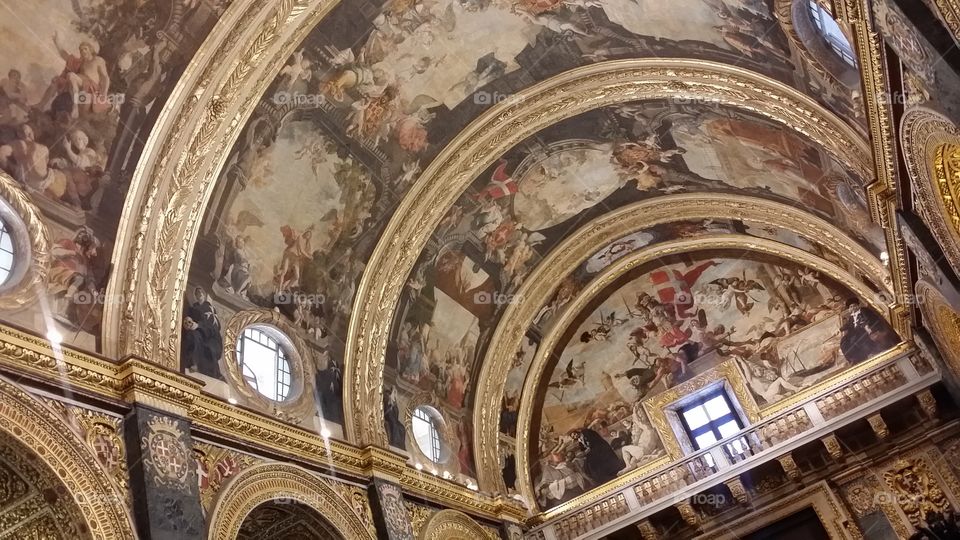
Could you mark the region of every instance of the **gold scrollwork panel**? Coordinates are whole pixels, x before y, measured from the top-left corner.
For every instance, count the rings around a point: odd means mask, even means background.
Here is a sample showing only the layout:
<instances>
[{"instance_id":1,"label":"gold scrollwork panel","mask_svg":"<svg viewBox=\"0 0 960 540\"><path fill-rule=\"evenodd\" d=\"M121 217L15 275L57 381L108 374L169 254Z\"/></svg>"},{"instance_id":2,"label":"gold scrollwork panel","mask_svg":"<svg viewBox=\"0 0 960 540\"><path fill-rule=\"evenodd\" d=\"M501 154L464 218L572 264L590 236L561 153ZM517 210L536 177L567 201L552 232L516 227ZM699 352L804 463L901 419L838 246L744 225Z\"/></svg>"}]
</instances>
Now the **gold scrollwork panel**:
<instances>
[{"instance_id":1,"label":"gold scrollwork panel","mask_svg":"<svg viewBox=\"0 0 960 540\"><path fill-rule=\"evenodd\" d=\"M135 537L132 521L126 506L126 496L117 485L111 475L99 462L84 440L70 429L64 429L64 421L61 416L11 382L0 377L0 429L34 452L43 464L53 472L64 484L80 511L92 538L96 540L128 540Z\"/></svg>"},{"instance_id":2,"label":"gold scrollwork panel","mask_svg":"<svg viewBox=\"0 0 960 540\"><path fill-rule=\"evenodd\" d=\"M691 239L671 241L647 247L617 261L588 284L580 294L565 306L539 347L524 382L519 410L517 433L531 433L538 390L545 382L546 370L550 357L577 316L598 294L631 270L649 261L672 255L706 250L737 249L758 254L777 257L819 271L850 291L879 313L889 316L889 306L883 305L869 287L838 266L799 249L769 240L739 235L719 234ZM517 459L518 484L521 494L529 504L537 504L532 489L529 458L533 441L528 438L520 438L518 442ZM641 476L649 469L649 465L633 471L604 487L604 493ZM668 454L675 456L680 454L679 444L674 436L665 436L661 432L661 437Z\"/></svg>"},{"instance_id":3,"label":"gold scrollwork panel","mask_svg":"<svg viewBox=\"0 0 960 540\"><path fill-rule=\"evenodd\" d=\"M27 260L28 264L14 264L12 274L4 285L0 287L0 310L16 310L32 304L45 292L50 261L50 245L49 234L38 209L33 205L28 196L11 177L0 170L0 197L3 201L0 214L6 220L19 221L19 223L8 224L8 229L13 239L15 247L19 252L18 259Z\"/></svg>"},{"instance_id":4,"label":"gold scrollwork panel","mask_svg":"<svg viewBox=\"0 0 960 540\"><path fill-rule=\"evenodd\" d=\"M636 203L609 213L583 226L578 233L568 238L537 265L515 296L524 301L509 304L495 330L486 354L482 362L475 395L474 417L475 449L479 486L488 491L503 492L497 446L500 405L514 352L519 349L524 334L543 305L547 303L560 282L593 254L595 250L626 235L661 223L689 219L746 219L769 226L808 235L841 256L881 288L890 288L888 274L879 260L833 225L826 221L792 206L754 197L739 197L735 199L716 194L681 194L661 197Z\"/></svg>"},{"instance_id":5,"label":"gold scrollwork panel","mask_svg":"<svg viewBox=\"0 0 960 540\"><path fill-rule=\"evenodd\" d=\"M955 376L960 376L960 314L953 309L941 293L928 283L921 281L917 289L917 294L921 301L920 307L925 321L925 325L932 335L941 353Z\"/></svg>"},{"instance_id":6,"label":"gold scrollwork panel","mask_svg":"<svg viewBox=\"0 0 960 540\"><path fill-rule=\"evenodd\" d=\"M960 184L960 129L948 119L935 111L920 106L907 111L902 121L900 138L905 160L913 185L920 211L955 272L960 273Z\"/></svg>"},{"instance_id":7,"label":"gold scrollwork panel","mask_svg":"<svg viewBox=\"0 0 960 540\"><path fill-rule=\"evenodd\" d=\"M433 514L426 522L418 536L418 540L482 540L490 537L483 528L467 515L454 510L442 510Z\"/></svg>"},{"instance_id":8,"label":"gold scrollwork panel","mask_svg":"<svg viewBox=\"0 0 960 540\"><path fill-rule=\"evenodd\" d=\"M354 510L352 501L343 499L337 491L326 481L299 467L286 464L273 463L253 466L234 477L221 492L209 520L208 535L209 540L231 540L236 539L245 518L259 505L276 500L295 501L309 507L333 526L343 538L354 540L374 539L363 518Z\"/></svg>"}]
</instances>

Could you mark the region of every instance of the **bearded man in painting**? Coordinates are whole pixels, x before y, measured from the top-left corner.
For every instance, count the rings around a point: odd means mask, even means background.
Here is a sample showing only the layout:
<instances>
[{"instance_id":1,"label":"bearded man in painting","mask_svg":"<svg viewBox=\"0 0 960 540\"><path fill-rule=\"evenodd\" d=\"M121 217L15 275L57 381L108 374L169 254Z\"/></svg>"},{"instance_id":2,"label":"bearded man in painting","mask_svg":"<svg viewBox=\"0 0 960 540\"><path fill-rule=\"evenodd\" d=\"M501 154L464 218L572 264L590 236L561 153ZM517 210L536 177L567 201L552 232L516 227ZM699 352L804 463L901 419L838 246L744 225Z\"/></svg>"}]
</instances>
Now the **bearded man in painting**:
<instances>
[{"instance_id":1,"label":"bearded man in painting","mask_svg":"<svg viewBox=\"0 0 960 540\"><path fill-rule=\"evenodd\" d=\"M55 47L66 63L63 73L53 79L45 94L40 106L41 110L47 110L58 96L67 93L72 99L71 116L75 119L79 117L80 106L83 105L93 112L100 113L108 111L111 107L107 96L110 86L110 79L105 60L97 54L97 48L90 42L82 42L79 47L79 56L73 56L60 42L58 33L54 33L53 40Z\"/></svg>"}]
</instances>

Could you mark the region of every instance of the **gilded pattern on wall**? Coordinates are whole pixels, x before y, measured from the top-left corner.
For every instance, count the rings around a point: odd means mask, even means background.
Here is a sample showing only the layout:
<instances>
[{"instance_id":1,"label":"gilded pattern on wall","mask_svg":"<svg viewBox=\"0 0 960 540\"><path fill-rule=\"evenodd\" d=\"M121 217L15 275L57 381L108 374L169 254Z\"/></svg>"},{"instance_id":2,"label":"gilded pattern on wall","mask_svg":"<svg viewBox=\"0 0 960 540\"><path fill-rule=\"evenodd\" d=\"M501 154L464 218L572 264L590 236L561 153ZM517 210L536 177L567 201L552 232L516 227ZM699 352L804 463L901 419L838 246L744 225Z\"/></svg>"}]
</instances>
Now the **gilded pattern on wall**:
<instances>
[{"instance_id":1,"label":"gilded pattern on wall","mask_svg":"<svg viewBox=\"0 0 960 540\"><path fill-rule=\"evenodd\" d=\"M156 484L177 488L186 486L190 471L194 464L188 449L183 442L184 433L170 418L163 416L152 416L148 422L148 433L143 437L141 444L144 449L144 460Z\"/></svg>"},{"instance_id":2,"label":"gilded pattern on wall","mask_svg":"<svg viewBox=\"0 0 960 540\"><path fill-rule=\"evenodd\" d=\"M885 482L895 495L900 507L914 526L919 526L921 522L929 512L942 512L950 508L950 504L942 490L922 459L901 459L895 462L892 468L883 474Z\"/></svg>"},{"instance_id":3,"label":"gilded pattern on wall","mask_svg":"<svg viewBox=\"0 0 960 540\"><path fill-rule=\"evenodd\" d=\"M262 460L244 453L226 448L205 443L194 443L192 451L196 465L201 505L205 515L209 515L220 491L230 479L249 467L262 462Z\"/></svg>"},{"instance_id":4,"label":"gilded pattern on wall","mask_svg":"<svg viewBox=\"0 0 960 540\"><path fill-rule=\"evenodd\" d=\"M69 425L80 433L102 466L110 472L119 487L130 497L125 444L122 435L122 418L49 398L43 398L45 403L60 414Z\"/></svg>"}]
</instances>

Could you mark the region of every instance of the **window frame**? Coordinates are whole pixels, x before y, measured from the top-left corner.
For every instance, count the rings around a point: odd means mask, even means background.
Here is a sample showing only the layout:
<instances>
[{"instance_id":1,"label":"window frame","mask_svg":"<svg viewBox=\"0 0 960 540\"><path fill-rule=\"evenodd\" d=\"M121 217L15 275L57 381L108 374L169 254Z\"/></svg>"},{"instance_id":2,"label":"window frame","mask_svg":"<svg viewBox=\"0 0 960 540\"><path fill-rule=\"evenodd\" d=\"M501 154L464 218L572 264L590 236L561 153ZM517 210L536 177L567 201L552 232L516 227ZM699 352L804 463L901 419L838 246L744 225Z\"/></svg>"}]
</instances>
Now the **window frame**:
<instances>
[{"instance_id":1,"label":"window frame","mask_svg":"<svg viewBox=\"0 0 960 540\"><path fill-rule=\"evenodd\" d=\"M271 401L281 403L289 400L292 389L292 372L291 359L287 353L282 340L276 336L267 328L255 325L251 325L242 329L236 345L236 357L241 376L245 383L264 398ZM256 377L256 372L245 359L245 348L247 340L267 349L273 351L273 366L274 380L273 397L260 390ZM247 334L256 333L256 337Z\"/></svg>"},{"instance_id":2,"label":"window frame","mask_svg":"<svg viewBox=\"0 0 960 540\"><path fill-rule=\"evenodd\" d=\"M437 425L437 418L424 406L419 406L414 408L411 416L411 434L418 449L427 459L434 463L438 464L442 463L442 440L440 434L440 430ZM417 422L423 422L427 424L430 446L430 452L426 453L418 438L416 426Z\"/></svg>"},{"instance_id":3,"label":"window frame","mask_svg":"<svg viewBox=\"0 0 960 540\"><path fill-rule=\"evenodd\" d=\"M719 387L695 396L689 401L677 408L678 415L688 439L695 451L700 451L707 447L714 445L727 438L722 435L719 428L733 421L738 427L738 433L746 427L727 391L723 386ZM729 412L716 419L711 418L704 404L718 397L722 397L728 408ZM684 413L702 407L708 421L704 424L696 428L691 428ZM717 441L702 447L697 441L697 437L711 432Z\"/></svg>"},{"instance_id":4,"label":"window frame","mask_svg":"<svg viewBox=\"0 0 960 540\"><path fill-rule=\"evenodd\" d=\"M852 44L839 26L839 22L825 9L815 0L807 0L808 4L808 13L820 38L824 40L832 52L840 58L847 66L855 69L859 69L859 63L856 57L856 52ZM842 39L828 30L828 25L836 27Z\"/></svg>"}]
</instances>

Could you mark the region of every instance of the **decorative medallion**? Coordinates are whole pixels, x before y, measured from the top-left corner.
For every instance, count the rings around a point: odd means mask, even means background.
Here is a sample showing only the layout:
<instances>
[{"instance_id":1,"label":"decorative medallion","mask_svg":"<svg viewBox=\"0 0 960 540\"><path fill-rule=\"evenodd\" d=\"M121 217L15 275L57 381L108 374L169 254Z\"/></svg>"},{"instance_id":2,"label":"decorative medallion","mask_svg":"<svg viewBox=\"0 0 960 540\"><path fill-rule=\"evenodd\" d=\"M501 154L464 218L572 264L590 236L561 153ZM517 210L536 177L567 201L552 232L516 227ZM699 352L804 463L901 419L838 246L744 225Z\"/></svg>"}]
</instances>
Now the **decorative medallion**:
<instances>
[{"instance_id":1,"label":"decorative medallion","mask_svg":"<svg viewBox=\"0 0 960 540\"><path fill-rule=\"evenodd\" d=\"M182 440L184 434L172 419L166 417L154 416L148 422L149 433L141 440L147 456L145 462L154 475L154 479L157 484L175 487L185 487L190 470L194 464Z\"/></svg>"}]
</instances>

